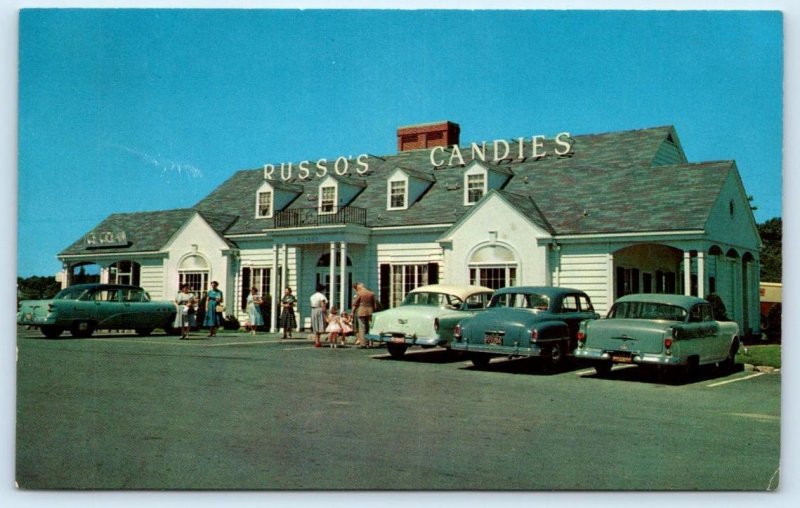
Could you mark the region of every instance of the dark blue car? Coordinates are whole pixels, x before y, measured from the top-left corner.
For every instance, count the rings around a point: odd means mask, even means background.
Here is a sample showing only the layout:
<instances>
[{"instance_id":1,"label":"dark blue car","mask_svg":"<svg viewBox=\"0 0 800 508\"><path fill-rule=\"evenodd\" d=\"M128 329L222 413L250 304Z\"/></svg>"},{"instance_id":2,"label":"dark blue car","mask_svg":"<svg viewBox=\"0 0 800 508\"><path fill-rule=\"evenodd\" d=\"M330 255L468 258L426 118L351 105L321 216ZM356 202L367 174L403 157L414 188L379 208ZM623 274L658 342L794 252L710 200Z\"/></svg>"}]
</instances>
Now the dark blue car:
<instances>
[{"instance_id":1,"label":"dark blue car","mask_svg":"<svg viewBox=\"0 0 800 508\"><path fill-rule=\"evenodd\" d=\"M486 366L492 357L542 357L546 368L560 367L567 355L573 352L577 344L577 333L581 322L588 319L596 319L600 316L594 311L589 297L583 292L576 289L541 286L504 287L495 292L486 310L472 318L461 321L454 331L454 340L451 344L451 349L465 352L476 367Z\"/></svg>"}]
</instances>

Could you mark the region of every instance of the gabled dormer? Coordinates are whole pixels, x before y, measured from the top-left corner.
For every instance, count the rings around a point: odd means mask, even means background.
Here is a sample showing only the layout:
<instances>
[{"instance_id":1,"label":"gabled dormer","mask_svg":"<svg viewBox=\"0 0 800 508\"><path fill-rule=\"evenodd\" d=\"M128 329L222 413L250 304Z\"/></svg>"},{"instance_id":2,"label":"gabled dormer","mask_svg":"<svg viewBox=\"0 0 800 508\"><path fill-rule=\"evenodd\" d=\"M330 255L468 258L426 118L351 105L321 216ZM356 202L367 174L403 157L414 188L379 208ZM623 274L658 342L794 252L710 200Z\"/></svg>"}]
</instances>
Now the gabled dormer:
<instances>
[{"instance_id":1,"label":"gabled dormer","mask_svg":"<svg viewBox=\"0 0 800 508\"><path fill-rule=\"evenodd\" d=\"M676 131L673 127L669 127L669 131L659 145L656 154L652 161L652 166L660 166L682 164L687 164L687 159L677 135Z\"/></svg>"},{"instance_id":2,"label":"gabled dormer","mask_svg":"<svg viewBox=\"0 0 800 508\"><path fill-rule=\"evenodd\" d=\"M513 174L507 168L503 168L490 165L474 159L465 169L463 186L464 192L464 205L470 206L476 203L492 189L502 189Z\"/></svg>"},{"instance_id":3,"label":"gabled dormer","mask_svg":"<svg viewBox=\"0 0 800 508\"><path fill-rule=\"evenodd\" d=\"M302 187L285 183L265 180L256 191L256 201L255 218L260 219L272 218L275 212L282 210L304 192Z\"/></svg>"},{"instance_id":4,"label":"gabled dormer","mask_svg":"<svg viewBox=\"0 0 800 508\"><path fill-rule=\"evenodd\" d=\"M361 180L335 175L329 175L320 182L318 190L318 214L335 214L343 207L348 205L366 186L365 182Z\"/></svg>"},{"instance_id":5,"label":"gabled dormer","mask_svg":"<svg viewBox=\"0 0 800 508\"><path fill-rule=\"evenodd\" d=\"M398 167L390 176L387 182L387 210L406 210L424 194L435 181L433 175L420 171L403 168Z\"/></svg>"}]
</instances>

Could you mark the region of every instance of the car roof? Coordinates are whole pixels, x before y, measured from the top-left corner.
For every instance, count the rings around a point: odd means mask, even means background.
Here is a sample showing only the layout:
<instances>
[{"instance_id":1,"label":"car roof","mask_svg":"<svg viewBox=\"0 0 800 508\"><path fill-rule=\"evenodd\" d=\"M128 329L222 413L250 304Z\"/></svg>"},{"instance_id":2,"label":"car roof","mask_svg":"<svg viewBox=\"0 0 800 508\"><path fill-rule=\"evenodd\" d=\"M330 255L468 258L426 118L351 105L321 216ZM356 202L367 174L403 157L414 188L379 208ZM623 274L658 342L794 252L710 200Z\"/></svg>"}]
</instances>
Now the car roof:
<instances>
[{"instance_id":1,"label":"car roof","mask_svg":"<svg viewBox=\"0 0 800 508\"><path fill-rule=\"evenodd\" d=\"M495 292L491 288L473 285L458 285L436 284L417 287L409 293L430 292L441 293L454 295L463 300L474 294L484 292Z\"/></svg>"},{"instance_id":2,"label":"car roof","mask_svg":"<svg viewBox=\"0 0 800 508\"><path fill-rule=\"evenodd\" d=\"M509 286L497 290L496 294L509 293L534 293L550 297L550 298L561 295L578 293L579 294L585 294L584 291L572 288L547 286Z\"/></svg>"},{"instance_id":3,"label":"car roof","mask_svg":"<svg viewBox=\"0 0 800 508\"><path fill-rule=\"evenodd\" d=\"M110 289L108 290L117 289L143 289L138 286L119 284L92 283L87 283L85 284L79 284L71 285L63 289L81 289L85 290L94 289Z\"/></svg>"},{"instance_id":4,"label":"car roof","mask_svg":"<svg viewBox=\"0 0 800 508\"><path fill-rule=\"evenodd\" d=\"M698 303L708 303L707 300L693 296L669 294L640 293L638 294L632 294L621 297L614 303L625 302L646 302L659 303L684 307L689 308Z\"/></svg>"}]
</instances>

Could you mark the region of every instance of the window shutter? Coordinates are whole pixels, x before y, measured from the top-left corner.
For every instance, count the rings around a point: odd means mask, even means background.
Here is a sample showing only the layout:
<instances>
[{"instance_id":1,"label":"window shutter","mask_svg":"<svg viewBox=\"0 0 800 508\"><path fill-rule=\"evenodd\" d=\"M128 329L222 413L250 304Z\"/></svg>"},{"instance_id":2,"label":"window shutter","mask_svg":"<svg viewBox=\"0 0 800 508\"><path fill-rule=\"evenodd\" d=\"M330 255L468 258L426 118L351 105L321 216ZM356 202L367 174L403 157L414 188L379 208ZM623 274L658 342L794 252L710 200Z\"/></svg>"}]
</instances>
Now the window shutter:
<instances>
[{"instance_id":1,"label":"window shutter","mask_svg":"<svg viewBox=\"0 0 800 508\"><path fill-rule=\"evenodd\" d=\"M241 281L242 282L241 289L241 309L246 310L247 300L249 293L251 274L251 269L245 266L242 270Z\"/></svg>"},{"instance_id":2,"label":"window shutter","mask_svg":"<svg viewBox=\"0 0 800 508\"><path fill-rule=\"evenodd\" d=\"M388 309L389 307L391 291L391 265L387 264L380 264L380 279L379 283L380 303L383 309Z\"/></svg>"},{"instance_id":3,"label":"window shutter","mask_svg":"<svg viewBox=\"0 0 800 508\"><path fill-rule=\"evenodd\" d=\"M427 272L428 284L439 284L439 263L428 263Z\"/></svg>"}]
</instances>

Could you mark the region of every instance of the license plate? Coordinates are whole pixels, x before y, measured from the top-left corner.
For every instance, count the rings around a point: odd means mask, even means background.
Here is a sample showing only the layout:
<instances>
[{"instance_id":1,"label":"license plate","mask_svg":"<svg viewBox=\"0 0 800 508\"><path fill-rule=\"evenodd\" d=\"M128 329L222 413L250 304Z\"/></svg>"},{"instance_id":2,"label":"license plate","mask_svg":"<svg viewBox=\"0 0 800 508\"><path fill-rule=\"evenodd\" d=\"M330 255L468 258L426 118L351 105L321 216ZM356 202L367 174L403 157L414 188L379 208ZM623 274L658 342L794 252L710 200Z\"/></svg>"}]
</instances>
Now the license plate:
<instances>
[{"instance_id":1,"label":"license plate","mask_svg":"<svg viewBox=\"0 0 800 508\"><path fill-rule=\"evenodd\" d=\"M632 363L632 355L629 353L615 353L613 354L612 355L612 361L616 363Z\"/></svg>"},{"instance_id":2,"label":"license plate","mask_svg":"<svg viewBox=\"0 0 800 508\"><path fill-rule=\"evenodd\" d=\"M32 314L29 313L24 315L24 319L28 321L31 321L33 318Z\"/></svg>"},{"instance_id":3,"label":"license plate","mask_svg":"<svg viewBox=\"0 0 800 508\"><path fill-rule=\"evenodd\" d=\"M395 336L393 337L392 337L390 342L395 343L405 344L405 337Z\"/></svg>"},{"instance_id":4,"label":"license plate","mask_svg":"<svg viewBox=\"0 0 800 508\"><path fill-rule=\"evenodd\" d=\"M490 345L502 345L503 341L503 337L499 335L495 334L486 334L485 337L485 344Z\"/></svg>"}]
</instances>

